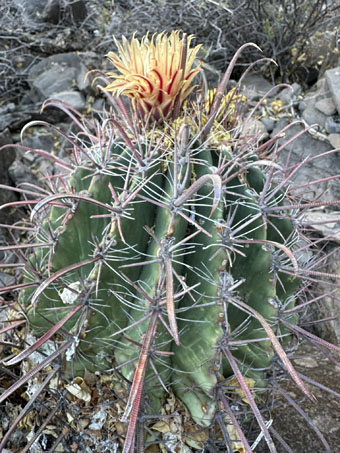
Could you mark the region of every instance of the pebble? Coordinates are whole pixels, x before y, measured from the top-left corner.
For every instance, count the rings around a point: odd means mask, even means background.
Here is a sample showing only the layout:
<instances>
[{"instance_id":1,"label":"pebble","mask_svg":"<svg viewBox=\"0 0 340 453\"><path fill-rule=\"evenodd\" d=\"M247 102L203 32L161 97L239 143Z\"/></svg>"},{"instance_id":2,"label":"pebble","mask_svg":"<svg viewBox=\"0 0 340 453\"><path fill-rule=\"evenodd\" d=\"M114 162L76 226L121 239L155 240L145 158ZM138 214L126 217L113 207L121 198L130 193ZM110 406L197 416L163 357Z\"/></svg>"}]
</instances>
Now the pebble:
<instances>
[{"instance_id":1,"label":"pebble","mask_svg":"<svg viewBox=\"0 0 340 453\"><path fill-rule=\"evenodd\" d=\"M325 72L325 76L330 90L331 91L334 103L339 113L340 113L340 67L330 69Z\"/></svg>"},{"instance_id":2,"label":"pebble","mask_svg":"<svg viewBox=\"0 0 340 453\"><path fill-rule=\"evenodd\" d=\"M272 132L275 126L275 120L268 118L265 117L261 118L261 120L262 123L265 127L268 132Z\"/></svg>"},{"instance_id":3,"label":"pebble","mask_svg":"<svg viewBox=\"0 0 340 453\"><path fill-rule=\"evenodd\" d=\"M323 128L325 127L327 116L316 109L313 105L309 105L302 113L302 118L306 121L308 125L312 125L316 124Z\"/></svg>"},{"instance_id":4,"label":"pebble","mask_svg":"<svg viewBox=\"0 0 340 453\"><path fill-rule=\"evenodd\" d=\"M332 116L330 116L326 119L325 126L326 132L329 134L334 134L332 133L339 134L340 132L340 119L336 120L334 120Z\"/></svg>"},{"instance_id":5,"label":"pebble","mask_svg":"<svg viewBox=\"0 0 340 453\"><path fill-rule=\"evenodd\" d=\"M335 149L340 149L340 133L330 133L328 137L330 143L334 148Z\"/></svg>"},{"instance_id":6,"label":"pebble","mask_svg":"<svg viewBox=\"0 0 340 453\"><path fill-rule=\"evenodd\" d=\"M337 110L333 101L332 98L328 97L316 102L314 107L327 116L330 116L336 113Z\"/></svg>"}]
</instances>

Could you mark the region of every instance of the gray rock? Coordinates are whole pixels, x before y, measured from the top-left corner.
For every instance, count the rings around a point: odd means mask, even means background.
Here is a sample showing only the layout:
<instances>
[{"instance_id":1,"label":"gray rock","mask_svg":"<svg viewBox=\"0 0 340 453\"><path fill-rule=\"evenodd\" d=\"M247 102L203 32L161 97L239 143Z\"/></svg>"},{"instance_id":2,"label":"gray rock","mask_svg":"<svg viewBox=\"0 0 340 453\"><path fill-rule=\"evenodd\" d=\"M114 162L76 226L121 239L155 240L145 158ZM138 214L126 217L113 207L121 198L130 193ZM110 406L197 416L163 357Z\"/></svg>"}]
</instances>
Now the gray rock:
<instances>
[{"instance_id":1,"label":"gray rock","mask_svg":"<svg viewBox=\"0 0 340 453\"><path fill-rule=\"evenodd\" d=\"M325 124L326 122L327 116L321 112L317 109L316 109L314 105L310 104L303 110L302 114L302 118L306 121L308 125L312 125L316 124L320 126L323 130L325 128Z\"/></svg>"},{"instance_id":2,"label":"gray rock","mask_svg":"<svg viewBox=\"0 0 340 453\"><path fill-rule=\"evenodd\" d=\"M316 94L314 93L307 93L303 99L298 104L298 108L300 112L304 112L306 109L310 108L315 109L316 98Z\"/></svg>"},{"instance_id":3,"label":"gray rock","mask_svg":"<svg viewBox=\"0 0 340 453\"><path fill-rule=\"evenodd\" d=\"M333 134L329 134L328 139L331 145L336 149L340 149L340 134L332 133Z\"/></svg>"},{"instance_id":4,"label":"gray rock","mask_svg":"<svg viewBox=\"0 0 340 453\"><path fill-rule=\"evenodd\" d=\"M334 120L333 117L329 116L331 117L327 117L325 124L325 128L327 133L329 134L336 133L334 134L340 133L340 120Z\"/></svg>"},{"instance_id":5,"label":"gray rock","mask_svg":"<svg viewBox=\"0 0 340 453\"><path fill-rule=\"evenodd\" d=\"M261 117L261 121L265 127L267 131L267 132L271 133L275 126L275 120L265 117L263 117L262 119Z\"/></svg>"},{"instance_id":6,"label":"gray rock","mask_svg":"<svg viewBox=\"0 0 340 453\"><path fill-rule=\"evenodd\" d=\"M310 210L304 214L302 222L307 228L311 227L323 236L328 238L330 240L340 242L340 216L339 212L332 212L326 213L322 211L315 211ZM340 342L340 335L339 340Z\"/></svg>"},{"instance_id":7,"label":"gray rock","mask_svg":"<svg viewBox=\"0 0 340 453\"><path fill-rule=\"evenodd\" d=\"M326 78L322 78L317 81L316 87L314 86L311 91L307 92L304 97L304 99L297 105L301 113L309 107L316 108L316 103L332 96L329 91L328 85L325 79Z\"/></svg>"},{"instance_id":8,"label":"gray rock","mask_svg":"<svg viewBox=\"0 0 340 453\"><path fill-rule=\"evenodd\" d=\"M334 103L337 109L339 114L340 114L340 67L335 68L327 70L325 73L325 76L328 83L329 88L333 98Z\"/></svg>"},{"instance_id":9,"label":"gray rock","mask_svg":"<svg viewBox=\"0 0 340 453\"><path fill-rule=\"evenodd\" d=\"M42 157L39 157L35 163L35 166L37 174L40 177L45 177L52 174L54 169L53 164L49 161Z\"/></svg>"},{"instance_id":10,"label":"gray rock","mask_svg":"<svg viewBox=\"0 0 340 453\"><path fill-rule=\"evenodd\" d=\"M288 157L290 166L300 162L304 159L310 157L316 157L317 158L303 165L294 177L294 184L301 185L311 182L311 180L318 180L340 174L340 159L336 152L323 156L323 154L333 149L331 145L325 142L319 140L306 132L289 144L280 152L280 158L285 166ZM299 192L298 188L294 193L300 193L304 195L307 200L312 200L321 195L322 201L332 202L340 199L340 185L338 180L331 180L309 186L308 188L304 187ZM287 142L304 129L301 125L294 125L287 130L284 137L279 139L279 144L282 145ZM289 124L287 119L281 119L278 123L272 133L272 136L279 134L283 127ZM340 209L339 205L334 205L329 208L335 210Z\"/></svg>"},{"instance_id":11,"label":"gray rock","mask_svg":"<svg viewBox=\"0 0 340 453\"><path fill-rule=\"evenodd\" d=\"M330 116L336 113L336 108L333 102L332 98L328 97L330 98L325 98L320 100L315 103L315 108L327 116Z\"/></svg>"},{"instance_id":12,"label":"gray rock","mask_svg":"<svg viewBox=\"0 0 340 453\"><path fill-rule=\"evenodd\" d=\"M251 119L247 121L249 122L244 123L242 127L242 136L251 135L255 135L261 140L267 139L269 136L268 132L265 126L260 120L256 119Z\"/></svg>"},{"instance_id":13,"label":"gray rock","mask_svg":"<svg viewBox=\"0 0 340 453\"><path fill-rule=\"evenodd\" d=\"M278 383L281 389L285 391L308 416L310 425L303 416L297 416L296 408L289 404L279 391L273 396L274 406L271 411L272 426L289 446L291 452L310 453L321 453L327 450L311 428L310 423L317 427L325 437L330 447L328 451L334 453L338 453L339 449L340 427L340 419L339 400L332 393L325 391L322 387L338 391L339 379L339 369L335 360L339 361L339 354L335 351L323 352L326 348L319 349L310 345L307 341L299 342L298 348L290 357L297 371L313 381L321 384L321 388L317 385L308 386L318 402L313 405L308 398L301 398L301 392L293 381L285 376ZM270 452L262 443L256 450L260 453ZM278 452L282 453L289 450L278 445ZM324 325L323 322L317 325ZM327 288L328 293L331 288ZM333 361L329 356L332 355Z\"/></svg>"},{"instance_id":14,"label":"gray rock","mask_svg":"<svg viewBox=\"0 0 340 453\"><path fill-rule=\"evenodd\" d=\"M289 105L293 103L297 97L301 94L302 90L301 86L297 83L293 83L290 88L286 87L288 88L283 89L279 95L279 99L282 101L284 105Z\"/></svg>"},{"instance_id":15,"label":"gray rock","mask_svg":"<svg viewBox=\"0 0 340 453\"><path fill-rule=\"evenodd\" d=\"M4 229L3 227L0 227L0 245L2 246L7 244L5 236ZM5 258L6 255L4 251L0 251L0 262L4 262Z\"/></svg>"},{"instance_id":16,"label":"gray rock","mask_svg":"<svg viewBox=\"0 0 340 453\"><path fill-rule=\"evenodd\" d=\"M80 23L86 19L88 13L86 5L86 2L82 0L77 0L79 1L74 1L70 4L72 15L73 18L76 23Z\"/></svg>"},{"instance_id":17,"label":"gray rock","mask_svg":"<svg viewBox=\"0 0 340 453\"><path fill-rule=\"evenodd\" d=\"M58 0L48 0L46 4L42 13L42 19L46 22L54 24L58 24L60 17L60 1Z\"/></svg>"},{"instance_id":18,"label":"gray rock","mask_svg":"<svg viewBox=\"0 0 340 453\"><path fill-rule=\"evenodd\" d=\"M52 150L55 142L55 140L52 135L53 134L37 132L32 128L33 136L29 136L23 135L23 144L28 147L35 149ZM32 155L34 161L38 156L32 153L23 154L23 158L27 158L28 155ZM24 153L26 152L19 149L20 154Z\"/></svg>"},{"instance_id":19,"label":"gray rock","mask_svg":"<svg viewBox=\"0 0 340 453\"><path fill-rule=\"evenodd\" d=\"M99 113L103 112L103 110L105 106L105 100L102 98L97 98L93 104L92 107L92 111Z\"/></svg>"},{"instance_id":20,"label":"gray rock","mask_svg":"<svg viewBox=\"0 0 340 453\"><path fill-rule=\"evenodd\" d=\"M38 180L32 172L30 166L24 164L20 159L16 159L12 164L9 169L9 174L11 178L14 182L15 186L19 186L24 189L26 184L29 183L38 185ZM31 187L26 187L30 190L31 190Z\"/></svg>"},{"instance_id":21,"label":"gray rock","mask_svg":"<svg viewBox=\"0 0 340 453\"><path fill-rule=\"evenodd\" d=\"M84 95L81 92L77 91L63 91L65 92L61 92L54 94L54 98L65 102L74 108L79 111L81 111L85 108L86 102Z\"/></svg>"},{"instance_id":22,"label":"gray rock","mask_svg":"<svg viewBox=\"0 0 340 453\"><path fill-rule=\"evenodd\" d=\"M250 100L257 100L259 99L270 90L273 88L273 85L260 75L255 73L250 73L244 78L243 82L243 86L242 93Z\"/></svg>"},{"instance_id":23,"label":"gray rock","mask_svg":"<svg viewBox=\"0 0 340 453\"><path fill-rule=\"evenodd\" d=\"M330 144L336 149L340 149L340 134L329 134L328 139Z\"/></svg>"},{"instance_id":24,"label":"gray rock","mask_svg":"<svg viewBox=\"0 0 340 453\"><path fill-rule=\"evenodd\" d=\"M76 69L72 67L65 67L61 65L56 65L56 66L44 72L31 83L34 89L38 94L40 100L44 100L51 97L54 97L54 94L70 90L75 83Z\"/></svg>"},{"instance_id":25,"label":"gray rock","mask_svg":"<svg viewBox=\"0 0 340 453\"><path fill-rule=\"evenodd\" d=\"M15 282L15 278L11 275L7 273L3 272L0 272L0 288L3 287L10 286L14 284Z\"/></svg>"},{"instance_id":26,"label":"gray rock","mask_svg":"<svg viewBox=\"0 0 340 453\"><path fill-rule=\"evenodd\" d=\"M84 80L88 69L84 66L83 61L75 52L58 54L45 58L31 68L29 73L29 77L31 88L31 96L34 101L43 101L49 97L54 97L57 93L73 91L83 91L90 87L90 80Z\"/></svg>"},{"instance_id":27,"label":"gray rock","mask_svg":"<svg viewBox=\"0 0 340 453\"><path fill-rule=\"evenodd\" d=\"M304 101L300 101L298 105L298 109L301 113L302 112L307 108L307 103L303 100Z\"/></svg>"},{"instance_id":28,"label":"gray rock","mask_svg":"<svg viewBox=\"0 0 340 453\"><path fill-rule=\"evenodd\" d=\"M320 100L324 98L325 97L329 97L331 94L328 83L325 77L321 77L317 82L316 84L316 88L317 96L318 96L317 100Z\"/></svg>"}]
</instances>

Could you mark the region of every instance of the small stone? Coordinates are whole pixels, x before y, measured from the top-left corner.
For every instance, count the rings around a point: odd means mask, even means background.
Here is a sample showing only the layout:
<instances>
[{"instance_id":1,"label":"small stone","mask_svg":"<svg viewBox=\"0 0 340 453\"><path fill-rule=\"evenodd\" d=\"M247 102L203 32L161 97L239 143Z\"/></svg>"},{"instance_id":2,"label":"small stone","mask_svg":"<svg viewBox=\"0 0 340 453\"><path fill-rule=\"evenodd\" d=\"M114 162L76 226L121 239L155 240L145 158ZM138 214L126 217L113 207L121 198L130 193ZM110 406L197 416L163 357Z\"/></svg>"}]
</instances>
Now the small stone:
<instances>
[{"instance_id":1,"label":"small stone","mask_svg":"<svg viewBox=\"0 0 340 453\"><path fill-rule=\"evenodd\" d=\"M304 225L307 225L315 230L320 234L327 238L328 240L332 240L338 242L340 241L340 220L339 213L335 211L326 213L322 211L312 211L310 210L305 213L303 217L303 221Z\"/></svg>"},{"instance_id":2,"label":"small stone","mask_svg":"<svg viewBox=\"0 0 340 453\"><path fill-rule=\"evenodd\" d=\"M317 91L316 91L318 98L319 96L318 100L320 100L331 95L330 91L329 86L325 77L322 77L317 81L316 86Z\"/></svg>"},{"instance_id":3,"label":"small stone","mask_svg":"<svg viewBox=\"0 0 340 453\"><path fill-rule=\"evenodd\" d=\"M328 136L328 138L330 143L334 148L335 149L340 149L340 134L336 133L333 133Z\"/></svg>"},{"instance_id":4,"label":"small stone","mask_svg":"<svg viewBox=\"0 0 340 453\"><path fill-rule=\"evenodd\" d=\"M338 119L337 121L333 119L334 118L330 116L326 118L325 126L326 132L329 134L335 133L336 134L340 133L340 122Z\"/></svg>"},{"instance_id":5,"label":"small stone","mask_svg":"<svg viewBox=\"0 0 340 453\"><path fill-rule=\"evenodd\" d=\"M22 189L29 188L24 186L28 183L37 185L38 183L37 179L32 172L30 167L26 165L18 159L16 159L9 168L8 172L15 186L21 186ZM28 194L28 198L32 198L34 197ZM29 189L31 190L31 186Z\"/></svg>"},{"instance_id":6,"label":"small stone","mask_svg":"<svg viewBox=\"0 0 340 453\"><path fill-rule=\"evenodd\" d=\"M13 285L15 282L15 280L13 276L9 274L4 272L0 272L0 287L4 287Z\"/></svg>"},{"instance_id":7,"label":"small stone","mask_svg":"<svg viewBox=\"0 0 340 453\"><path fill-rule=\"evenodd\" d=\"M302 102L299 102L298 106L298 110L301 112L303 112L307 107L307 103L304 101L300 101Z\"/></svg>"},{"instance_id":8,"label":"small stone","mask_svg":"<svg viewBox=\"0 0 340 453\"><path fill-rule=\"evenodd\" d=\"M30 94L34 102L44 101L47 98L54 97L58 93L74 91L83 91L88 89L90 85L90 81L85 79L87 69L83 62L84 58L82 58L74 52L53 55L44 59L31 67L29 74L30 85L32 89Z\"/></svg>"},{"instance_id":9,"label":"small stone","mask_svg":"<svg viewBox=\"0 0 340 453\"><path fill-rule=\"evenodd\" d=\"M315 103L315 108L327 116L330 116L336 113L337 110L333 101L332 98L328 97L330 98L325 98Z\"/></svg>"},{"instance_id":10,"label":"small stone","mask_svg":"<svg viewBox=\"0 0 340 453\"><path fill-rule=\"evenodd\" d=\"M54 95L52 98L61 100L68 104L74 108L79 111L81 111L85 108L86 102L85 98L81 92L77 91L66 91L64 92L60 92Z\"/></svg>"},{"instance_id":11,"label":"small stone","mask_svg":"<svg viewBox=\"0 0 340 453\"><path fill-rule=\"evenodd\" d=\"M308 125L313 125L317 124L318 125L323 129L325 126L327 116L316 109L313 105L309 105L302 113L302 118L306 121Z\"/></svg>"},{"instance_id":12,"label":"small stone","mask_svg":"<svg viewBox=\"0 0 340 453\"><path fill-rule=\"evenodd\" d=\"M71 7L72 15L74 20L77 24L80 23L86 19L88 13L86 5L86 2L83 0L77 0L79 1L75 1L71 2L70 7Z\"/></svg>"},{"instance_id":13,"label":"small stone","mask_svg":"<svg viewBox=\"0 0 340 453\"><path fill-rule=\"evenodd\" d=\"M295 98L301 94L302 90L301 86L297 83L293 83L291 86L286 88L282 90L279 96L279 98L283 103L285 105L289 105L293 102Z\"/></svg>"},{"instance_id":14,"label":"small stone","mask_svg":"<svg viewBox=\"0 0 340 453\"><path fill-rule=\"evenodd\" d=\"M243 124L242 134L247 135L257 135L260 140L263 140L268 138L269 136L268 132L265 126L260 120L254 119L250 119L247 123Z\"/></svg>"},{"instance_id":15,"label":"small stone","mask_svg":"<svg viewBox=\"0 0 340 453\"><path fill-rule=\"evenodd\" d=\"M329 88L333 98L334 103L337 109L339 114L340 114L340 67L335 68L327 70L325 73L325 76L328 83Z\"/></svg>"},{"instance_id":16,"label":"small stone","mask_svg":"<svg viewBox=\"0 0 340 453\"><path fill-rule=\"evenodd\" d=\"M257 100L259 99L270 90L273 88L273 85L260 75L254 73L250 73L244 78L243 83L244 87L242 93L250 100Z\"/></svg>"},{"instance_id":17,"label":"small stone","mask_svg":"<svg viewBox=\"0 0 340 453\"><path fill-rule=\"evenodd\" d=\"M294 360L294 364L298 365L305 368L317 368L318 366L318 361L314 359L311 357L303 357L305 358L296 359Z\"/></svg>"},{"instance_id":18,"label":"small stone","mask_svg":"<svg viewBox=\"0 0 340 453\"><path fill-rule=\"evenodd\" d=\"M40 99L43 100L50 97L54 97L54 93L59 93L70 89L76 76L76 71L74 67L63 67L60 65L56 65L55 67L48 70L44 72L34 80L32 84L34 88L39 94Z\"/></svg>"},{"instance_id":19,"label":"small stone","mask_svg":"<svg viewBox=\"0 0 340 453\"><path fill-rule=\"evenodd\" d=\"M97 98L93 104L92 109L92 111L99 113L103 112L105 103L105 100L102 98Z\"/></svg>"},{"instance_id":20,"label":"small stone","mask_svg":"<svg viewBox=\"0 0 340 453\"><path fill-rule=\"evenodd\" d=\"M45 22L53 24L58 24L60 16L60 4L59 0L48 0L48 1L42 13L42 18Z\"/></svg>"},{"instance_id":21,"label":"small stone","mask_svg":"<svg viewBox=\"0 0 340 453\"><path fill-rule=\"evenodd\" d=\"M264 117L260 119L262 123L265 127L267 131L268 132L272 132L275 126L275 120L268 118Z\"/></svg>"}]
</instances>

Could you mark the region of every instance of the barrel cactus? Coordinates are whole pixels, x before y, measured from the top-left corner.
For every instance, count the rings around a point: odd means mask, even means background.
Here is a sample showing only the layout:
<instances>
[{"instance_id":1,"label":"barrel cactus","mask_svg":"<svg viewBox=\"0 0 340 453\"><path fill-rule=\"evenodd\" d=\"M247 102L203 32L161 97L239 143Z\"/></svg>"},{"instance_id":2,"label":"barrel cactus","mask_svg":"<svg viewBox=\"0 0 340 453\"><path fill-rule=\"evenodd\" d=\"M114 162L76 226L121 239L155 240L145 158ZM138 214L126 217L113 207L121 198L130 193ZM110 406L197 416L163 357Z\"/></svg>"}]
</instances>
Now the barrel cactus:
<instances>
[{"instance_id":1,"label":"barrel cactus","mask_svg":"<svg viewBox=\"0 0 340 453\"><path fill-rule=\"evenodd\" d=\"M305 394L312 398L282 349L290 334L286 323L296 324L295 311L285 312L294 307L304 270L309 245L299 226L302 204L289 196L290 175L277 163L275 150L276 138L263 144L254 133L244 132L247 110L246 99L238 93L238 88L225 92L237 54L216 91L207 93L197 77L203 70L194 60L200 47L190 48L192 38L173 33L118 43L119 55L110 53L109 57L118 72L109 73L102 88L112 103L112 110L101 122L86 120L59 101L46 102L68 111L82 129L78 140L72 140L73 152L68 161L50 156L64 173L50 181L50 194L31 201L31 220L36 226L34 237L30 238L19 302L25 310L30 329L39 340L39 346L56 334L61 345L62 367L68 378L83 376L85 372L117 372L130 392L122 420L129 421L123 452L133 452L136 426L142 397L146 414L160 413L166 393L171 391L184 403L196 424L203 427L209 426L217 412L224 410L220 394L221 384L235 375L260 424L271 451L275 451L267 428L256 411L256 394L266 388L266 372L272 365L274 356L278 355L292 377ZM27 351L8 361L11 366L27 356ZM130 111L119 96L131 99Z\"/></svg>"}]
</instances>

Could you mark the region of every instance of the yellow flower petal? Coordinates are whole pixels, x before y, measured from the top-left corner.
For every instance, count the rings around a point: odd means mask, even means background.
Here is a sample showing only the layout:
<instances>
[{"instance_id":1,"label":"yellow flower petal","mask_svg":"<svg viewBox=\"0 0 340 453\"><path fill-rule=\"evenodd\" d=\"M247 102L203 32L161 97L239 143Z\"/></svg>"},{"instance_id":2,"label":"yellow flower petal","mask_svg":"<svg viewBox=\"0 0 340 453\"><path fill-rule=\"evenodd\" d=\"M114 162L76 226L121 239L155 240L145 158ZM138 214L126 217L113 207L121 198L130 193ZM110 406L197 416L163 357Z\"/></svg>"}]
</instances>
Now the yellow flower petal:
<instances>
[{"instance_id":1,"label":"yellow flower petal","mask_svg":"<svg viewBox=\"0 0 340 453\"><path fill-rule=\"evenodd\" d=\"M187 37L187 46L186 59L183 73L182 62L184 47L184 39L179 37L180 31L173 31L169 36L165 33L154 35L150 39L148 35L144 36L140 41L133 36L130 43L124 36L121 42L115 40L118 51L118 55L110 51L107 56L119 73L106 73L110 78L115 79L103 89L118 94L124 94L131 98L136 109L142 116L151 114L155 119L166 118L170 115L178 97L180 106L192 90L191 84L195 76L201 71L200 67L193 67L196 56L201 46L190 47L193 36Z\"/></svg>"}]
</instances>

